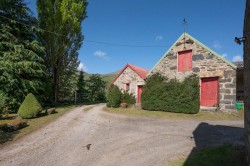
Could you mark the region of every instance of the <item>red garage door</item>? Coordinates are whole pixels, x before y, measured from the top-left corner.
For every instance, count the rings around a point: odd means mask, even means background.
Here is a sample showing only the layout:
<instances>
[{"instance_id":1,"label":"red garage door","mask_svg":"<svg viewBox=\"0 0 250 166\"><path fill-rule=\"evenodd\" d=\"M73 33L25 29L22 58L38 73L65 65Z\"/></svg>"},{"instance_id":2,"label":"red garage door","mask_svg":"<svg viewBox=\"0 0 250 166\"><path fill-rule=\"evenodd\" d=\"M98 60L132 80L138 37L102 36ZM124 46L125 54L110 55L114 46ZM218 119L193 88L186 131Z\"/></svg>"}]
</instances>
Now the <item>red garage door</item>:
<instances>
[{"instance_id":1,"label":"red garage door","mask_svg":"<svg viewBox=\"0 0 250 166\"><path fill-rule=\"evenodd\" d=\"M201 96L200 105L203 106L215 106L213 105L218 104L219 89L218 84L218 77L213 77L209 78L202 78L201 81Z\"/></svg>"}]
</instances>

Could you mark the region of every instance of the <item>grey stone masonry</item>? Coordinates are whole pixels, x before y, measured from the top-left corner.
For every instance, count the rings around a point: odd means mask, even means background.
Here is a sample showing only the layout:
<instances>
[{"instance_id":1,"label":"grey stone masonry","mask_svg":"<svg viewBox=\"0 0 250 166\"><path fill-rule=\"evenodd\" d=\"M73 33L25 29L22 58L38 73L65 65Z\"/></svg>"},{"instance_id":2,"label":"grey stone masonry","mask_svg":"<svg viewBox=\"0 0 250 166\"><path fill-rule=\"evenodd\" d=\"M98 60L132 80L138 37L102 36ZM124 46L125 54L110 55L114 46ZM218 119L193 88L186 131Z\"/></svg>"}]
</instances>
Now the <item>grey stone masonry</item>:
<instances>
[{"instance_id":1,"label":"grey stone masonry","mask_svg":"<svg viewBox=\"0 0 250 166\"><path fill-rule=\"evenodd\" d=\"M145 82L139 75L134 72L131 68L127 67L120 75L115 81L113 84L117 86L123 91L127 90L125 88L127 83L131 84L130 85L130 88L128 92L134 95L137 100L137 86L140 85L144 85L145 83Z\"/></svg>"},{"instance_id":2,"label":"grey stone masonry","mask_svg":"<svg viewBox=\"0 0 250 166\"><path fill-rule=\"evenodd\" d=\"M162 75L171 79L175 79L182 80L186 77L192 74L197 74L200 78L213 77L219 77L219 106L222 111L231 111L235 109L236 91L236 69L224 60L220 58L216 55L210 50L206 48L197 42L186 36L184 41L183 38L178 41L158 63L151 71L150 74L158 73ZM184 72L178 72L178 52L184 50L192 50L192 70ZM185 49L183 44L186 39L185 45Z\"/></svg>"}]
</instances>

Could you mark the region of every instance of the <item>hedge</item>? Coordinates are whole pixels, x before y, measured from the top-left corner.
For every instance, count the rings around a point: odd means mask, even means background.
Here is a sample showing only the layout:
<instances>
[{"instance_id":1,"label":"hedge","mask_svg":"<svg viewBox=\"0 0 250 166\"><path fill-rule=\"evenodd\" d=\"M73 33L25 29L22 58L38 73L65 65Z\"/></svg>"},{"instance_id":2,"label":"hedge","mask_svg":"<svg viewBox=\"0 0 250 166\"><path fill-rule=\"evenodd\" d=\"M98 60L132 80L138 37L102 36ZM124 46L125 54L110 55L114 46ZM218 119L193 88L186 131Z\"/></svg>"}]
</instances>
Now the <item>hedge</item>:
<instances>
[{"instance_id":1,"label":"hedge","mask_svg":"<svg viewBox=\"0 0 250 166\"><path fill-rule=\"evenodd\" d=\"M171 79L165 78L159 74L155 74L148 78L144 87L143 87L141 107L146 110L157 111L173 112L182 113L198 113L200 106L199 98L200 100L199 93L199 79L196 75L192 75L188 77L183 81L179 81L175 79Z\"/></svg>"}]
</instances>

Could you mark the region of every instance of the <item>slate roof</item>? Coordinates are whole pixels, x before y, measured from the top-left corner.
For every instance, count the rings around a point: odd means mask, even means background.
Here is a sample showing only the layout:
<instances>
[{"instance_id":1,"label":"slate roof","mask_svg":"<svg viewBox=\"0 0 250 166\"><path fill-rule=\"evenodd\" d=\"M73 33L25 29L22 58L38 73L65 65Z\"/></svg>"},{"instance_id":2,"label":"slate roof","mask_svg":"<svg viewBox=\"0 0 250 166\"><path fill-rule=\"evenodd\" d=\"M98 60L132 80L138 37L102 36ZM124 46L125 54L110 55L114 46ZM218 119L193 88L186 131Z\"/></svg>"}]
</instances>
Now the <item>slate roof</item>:
<instances>
[{"instance_id":1,"label":"slate roof","mask_svg":"<svg viewBox=\"0 0 250 166\"><path fill-rule=\"evenodd\" d=\"M237 62L233 62L233 64L237 66L238 69L240 69L244 68L244 64L243 61L239 61Z\"/></svg>"},{"instance_id":2,"label":"slate roof","mask_svg":"<svg viewBox=\"0 0 250 166\"><path fill-rule=\"evenodd\" d=\"M148 72L149 71L145 69L134 65L128 64L120 71L112 82L112 85L116 80L124 71L128 66L131 70L132 70L139 76L144 80L146 79Z\"/></svg>"}]
</instances>

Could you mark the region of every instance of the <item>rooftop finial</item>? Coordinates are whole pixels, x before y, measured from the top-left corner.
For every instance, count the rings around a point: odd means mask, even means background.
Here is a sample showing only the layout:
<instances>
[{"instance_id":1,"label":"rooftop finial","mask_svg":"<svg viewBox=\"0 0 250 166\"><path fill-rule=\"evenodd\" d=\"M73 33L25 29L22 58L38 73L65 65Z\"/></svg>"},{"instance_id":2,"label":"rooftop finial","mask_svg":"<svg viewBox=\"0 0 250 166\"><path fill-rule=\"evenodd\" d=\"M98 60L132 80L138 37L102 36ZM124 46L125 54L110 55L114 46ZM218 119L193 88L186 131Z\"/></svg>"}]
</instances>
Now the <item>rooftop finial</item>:
<instances>
[{"instance_id":1,"label":"rooftop finial","mask_svg":"<svg viewBox=\"0 0 250 166\"><path fill-rule=\"evenodd\" d=\"M186 29L187 24L188 24L185 18L184 18L182 23L184 30L184 50L186 50L185 44L186 40L185 42L186 39L185 37Z\"/></svg>"},{"instance_id":2,"label":"rooftop finial","mask_svg":"<svg viewBox=\"0 0 250 166\"><path fill-rule=\"evenodd\" d=\"M184 29L184 35L186 31L186 25L187 27L188 23L184 17L182 24Z\"/></svg>"}]
</instances>

